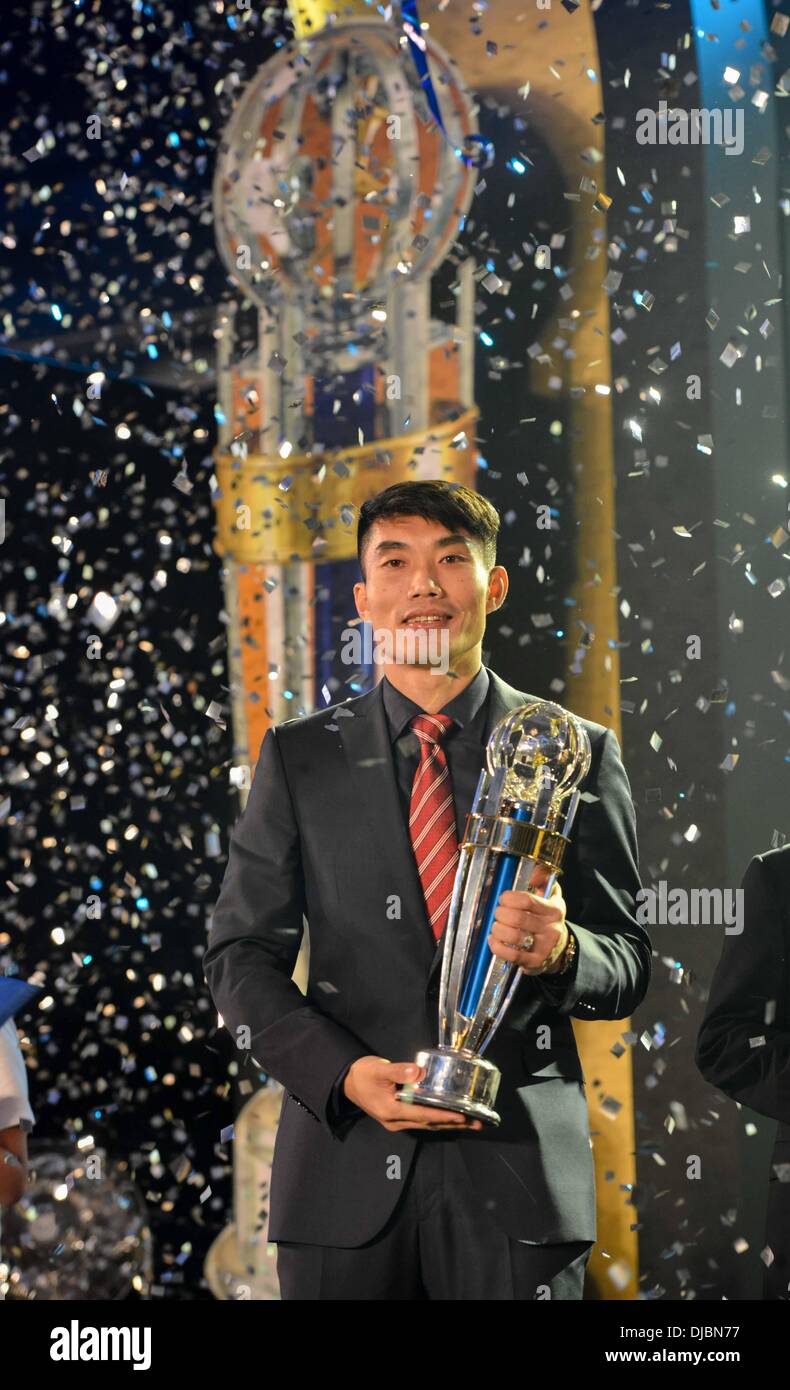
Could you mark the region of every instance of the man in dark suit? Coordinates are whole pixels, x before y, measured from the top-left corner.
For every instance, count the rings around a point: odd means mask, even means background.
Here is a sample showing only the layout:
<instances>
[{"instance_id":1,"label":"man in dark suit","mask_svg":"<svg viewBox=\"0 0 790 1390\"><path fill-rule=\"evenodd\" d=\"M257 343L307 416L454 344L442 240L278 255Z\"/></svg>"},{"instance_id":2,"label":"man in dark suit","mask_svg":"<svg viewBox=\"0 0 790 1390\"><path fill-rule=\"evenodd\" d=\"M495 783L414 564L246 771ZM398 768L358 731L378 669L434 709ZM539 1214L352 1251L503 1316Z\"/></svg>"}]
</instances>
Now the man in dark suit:
<instances>
[{"instance_id":1,"label":"man in dark suit","mask_svg":"<svg viewBox=\"0 0 790 1390\"><path fill-rule=\"evenodd\" d=\"M450 659L436 675L436 660L387 661L382 681L367 694L267 730L247 804L231 836L229 859L203 964L214 1003L231 1033L249 1044L253 1059L286 1088L272 1168L269 1239L278 1244L278 1274L284 1299L490 1299L581 1298L584 1270L595 1235L594 1179L583 1076L570 1018L624 1019L641 1002L650 976L650 941L633 913L640 888L633 802L614 732L585 720L593 755L562 877L548 900L527 892L502 894L488 944L495 955L518 962L526 978L485 1054L501 1070L498 1129L447 1111L397 1101L398 1087L422 1074L413 1061L418 1050L436 1044L441 945L458 851L490 734L499 719L534 696L510 687L480 661L486 617L507 595L508 573L495 562L498 513L479 493L442 482L415 482L389 487L361 507L357 544L363 580L354 589L358 612L378 634L403 634L415 613L435 616ZM310 967L306 997L292 980L305 917L309 926Z\"/></svg>"},{"instance_id":2,"label":"man in dark suit","mask_svg":"<svg viewBox=\"0 0 790 1390\"><path fill-rule=\"evenodd\" d=\"M790 844L752 857L743 880L743 931L726 935L697 1042L696 1063L707 1081L739 1103L779 1122L770 1169L765 1243L774 1258L764 1272L764 1298L790 1300Z\"/></svg>"}]
</instances>

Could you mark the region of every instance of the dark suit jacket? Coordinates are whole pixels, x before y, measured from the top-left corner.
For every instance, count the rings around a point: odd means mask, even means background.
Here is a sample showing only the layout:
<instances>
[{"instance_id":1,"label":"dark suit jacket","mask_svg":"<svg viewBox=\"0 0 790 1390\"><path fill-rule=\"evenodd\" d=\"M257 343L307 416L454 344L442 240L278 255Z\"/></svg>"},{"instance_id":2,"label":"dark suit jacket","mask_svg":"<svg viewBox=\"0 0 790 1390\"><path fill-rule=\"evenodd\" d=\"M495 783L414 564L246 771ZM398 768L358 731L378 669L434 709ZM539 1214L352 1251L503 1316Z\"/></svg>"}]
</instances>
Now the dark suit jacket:
<instances>
[{"instance_id":1,"label":"dark suit jacket","mask_svg":"<svg viewBox=\"0 0 790 1390\"><path fill-rule=\"evenodd\" d=\"M726 1094L759 1113L779 1121L781 1138L790 1138L790 845L753 857L742 880L744 925L742 933L726 935L697 1042L696 1062L706 1079ZM774 1021L766 1023L766 1005L774 1000Z\"/></svg>"},{"instance_id":2,"label":"dark suit jacket","mask_svg":"<svg viewBox=\"0 0 790 1390\"><path fill-rule=\"evenodd\" d=\"M396 782L380 684L364 695L266 731L247 804L231 835L229 859L202 964L214 1002L231 1034L249 1025L252 1057L286 1089L273 1159L269 1239L355 1247L375 1237L391 1215L420 1141L416 1130L389 1131L365 1114L338 1124L331 1110L331 1088L344 1065L369 1054L410 1062L419 1049L436 1045L441 946L432 937ZM502 1125L458 1136L434 1133L459 1145L477 1192L503 1230L515 1238L542 1243L595 1239L594 1180L583 1075L570 1019L625 1019L645 995L650 973L650 943L634 914L639 882L634 809L615 734L598 724L582 720L591 739L592 758L562 879L568 919L578 939L577 968L560 1006L550 1004L538 981L523 976L512 1006L485 1054L503 1073L496 1102ZM492 684L486 737L506 712L536 697L508 686L487 667ZM306 997L291 979L303 932L303 914L309 922L310 962Z\"/></svg>"},{"instance_id":3,"label":"dark suit jacket","mask_svg":"<svg viewBox=\"0 0 790 1390\"><path fill-rule=\"evenodd\" d=\"M770 1171L766 1240L774 1252L776 1263L765 1278L769 1296L787 1296L787 1279L790 1274L790 1182L780 1182L775 1166L790 1164L790 845L753 857L742 880L744 917L742 933L725 936L721 957L713 978L708 1003L697 1040L696 1063L707 1080L727 1095L751 1109L779 1122ZM766 1023L766 1005L774 1000L773 1020Z\"/></svg>"}]
</instances>

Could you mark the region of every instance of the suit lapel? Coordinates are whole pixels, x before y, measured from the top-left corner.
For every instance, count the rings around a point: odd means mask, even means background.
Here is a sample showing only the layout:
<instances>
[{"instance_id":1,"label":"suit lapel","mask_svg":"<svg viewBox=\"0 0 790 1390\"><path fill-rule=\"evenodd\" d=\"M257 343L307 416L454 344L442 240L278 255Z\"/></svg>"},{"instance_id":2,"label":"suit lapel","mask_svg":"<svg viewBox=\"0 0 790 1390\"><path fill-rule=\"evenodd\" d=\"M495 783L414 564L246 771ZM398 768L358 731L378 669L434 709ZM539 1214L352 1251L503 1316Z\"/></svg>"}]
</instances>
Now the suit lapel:
<instances>
[{"instance_id":1,"label":"suit lapel","mask_svg":"<svg viewBox=\"0 0 790 1390\"><path fill-rule=\"evenodd\" d=\"M415 945L424 953L429 986L441 964L443 937L436 943L430 928L415 859L403 816L380 681L373 690L341 707L337 721L348 764L360 825L369 827L378 847L381 862L391 874L392 891L400 894L403 913L409 915L420 927ZM491 686L485 735L486 743L497 722L513 709L537 697L518 691L499 678L490 668L487 668Z\"/></svg>"},{"instance_id":2,"label":"suit lapel","mask_svg":"<svg viewBox=\"0 0 790 1390\"><path fill-rule=\"evenodd\" d=\"M424 951L427 969L433 954L433 937L428 920L417 868L404 819L395 773L381 686L380 682L371 692L351 702L347 707L353 718L339 710L337 720L352 783L357 820L356 829L364 828L369 830L376 844L385 879L390 883L389 892L400 894L402 915L419 923L418 946Z\"/></svg>"}]
</instances>

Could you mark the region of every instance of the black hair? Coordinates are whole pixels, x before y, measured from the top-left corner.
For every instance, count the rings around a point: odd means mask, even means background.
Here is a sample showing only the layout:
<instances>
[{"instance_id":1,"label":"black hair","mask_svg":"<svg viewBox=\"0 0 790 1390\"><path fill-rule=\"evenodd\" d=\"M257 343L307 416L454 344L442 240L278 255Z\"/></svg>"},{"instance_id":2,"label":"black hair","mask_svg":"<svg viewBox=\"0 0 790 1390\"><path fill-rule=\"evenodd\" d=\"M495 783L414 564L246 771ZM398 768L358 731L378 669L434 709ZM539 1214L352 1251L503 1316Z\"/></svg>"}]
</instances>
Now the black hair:
<instances>
[{"instance_id":1,"label":"black hair","mask_svg":"<svg viewBox=\"0 0 790 1390\"><path fill-rule=\"evenodd\" d=\"M364 563L367 536L374 523L387 518L414 515L443 524L451 531L463 531L482 543L485 565L490 570L496 563L496 550L500 519L495 507L480 494L461 484L437 480L415 480L394 484L365 501L360 508L357 531L357 550L359 566L364 580L365 576Z\"/></svg>"}]
</instances>

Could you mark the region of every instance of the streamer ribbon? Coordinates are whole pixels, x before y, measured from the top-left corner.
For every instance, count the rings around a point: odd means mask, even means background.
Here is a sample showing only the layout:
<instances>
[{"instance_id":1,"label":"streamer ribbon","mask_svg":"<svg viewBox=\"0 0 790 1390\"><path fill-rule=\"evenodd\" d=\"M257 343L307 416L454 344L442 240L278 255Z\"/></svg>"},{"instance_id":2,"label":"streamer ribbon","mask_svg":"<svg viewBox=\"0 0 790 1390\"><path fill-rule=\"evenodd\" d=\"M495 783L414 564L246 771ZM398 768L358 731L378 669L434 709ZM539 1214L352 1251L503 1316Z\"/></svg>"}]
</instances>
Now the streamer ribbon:
<instances>
[{"instance_id":1,"label":"streamer ribbon","mask_svg":"<svg viewBox=\"0 0 790 1390\"><path fill-rule=\"evenodd\" d=\"M480 134L469 134L464 137L464 144L480 146L477 159L455 146L447 134L431 75L426 42L422 36L416 0L400 0L403 29L406 34L413 60L431 112L443 136L451 145L456 155L467 165L474 168L489 167L493 161L495 152L493 143Z\"/></svg>"}]
</instances>

